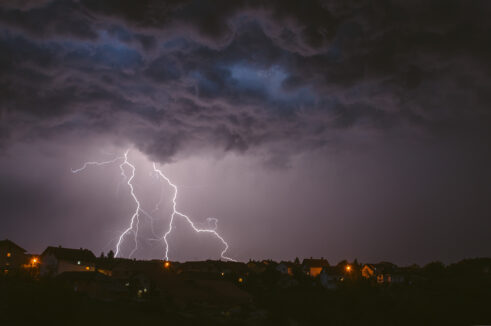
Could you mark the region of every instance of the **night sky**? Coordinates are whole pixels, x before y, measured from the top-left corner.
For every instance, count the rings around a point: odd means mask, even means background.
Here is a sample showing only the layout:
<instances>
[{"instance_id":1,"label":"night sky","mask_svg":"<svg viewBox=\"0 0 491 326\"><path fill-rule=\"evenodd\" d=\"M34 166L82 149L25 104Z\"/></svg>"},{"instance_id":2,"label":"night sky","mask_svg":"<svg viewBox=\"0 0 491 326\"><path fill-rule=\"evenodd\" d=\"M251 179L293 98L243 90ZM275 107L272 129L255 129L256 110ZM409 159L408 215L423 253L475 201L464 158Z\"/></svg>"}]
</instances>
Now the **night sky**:
<instances>
[{"instance_id":1,"label":"night sky","mask_svg":"<svg viewBox=\"0 0 491 326\"><path fill-rule=\"evenodd\" d=\"M34 254L51 245L92 249L96 255L114 249L119 235L128 227L135 205L117 162L72 173L87 161L111 161L129 149L128 159L136 166L134 187L144 209L155 217L153 222L141 215L136 259L163 258L164 245L158 238L167 230L172 204L172 189L152 174L152 161L179 187L178 208L202 227L211 227L209 217L218 218L217 230L230 245L228 255L238 260L271 258L276 260L323 256L333 263L346 258L366 262L391 261L399 264L426 263L437 259L447 263L466 258L491 255L491 5L489 1L418 0L256 1L170 1L96 0L54 1L6 0L0 6L0 239L9 238ZM181 219L176 220L170 240L170 260L217 259L223 247L211 234L197 234ZM121 257L128 257L133 245L130 235L123 243Z\"/></svg>"}]
</instances>

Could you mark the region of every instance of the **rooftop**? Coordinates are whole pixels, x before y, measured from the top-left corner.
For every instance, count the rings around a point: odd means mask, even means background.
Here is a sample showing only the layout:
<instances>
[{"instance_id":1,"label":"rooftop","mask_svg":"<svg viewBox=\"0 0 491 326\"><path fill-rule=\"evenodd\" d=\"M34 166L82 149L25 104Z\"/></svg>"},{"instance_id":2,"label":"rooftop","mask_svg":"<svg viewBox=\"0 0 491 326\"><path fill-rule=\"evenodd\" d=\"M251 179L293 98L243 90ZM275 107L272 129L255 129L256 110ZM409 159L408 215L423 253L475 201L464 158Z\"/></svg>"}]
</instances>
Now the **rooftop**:
<instances>
[{"instance_id":1,"label":"rooftop","mask_svg":"<svg viewBox=\"0 0 491 326\"><path fill-rule=\"evenodd\" d=\"M0 240L0 247L6 247L10 249L14 249L14 248L23 252L25 252L27 251L10 240L8 239L4 239L6 240Z\"/></svg>"},{"instance_id":2,"label":"rooftop","mask_svg":"<svg viewBox=\"0 0 491 326\"><path fill-rule=\"evenodd\" d=\"M43 256L47 254L51 254L55 256L58 260L75 261L94 262L96 259L95 255L91 251L87 249L75 249L59 247L54 247L48 246L41 255Z\"/></svg>"}]
</instances>

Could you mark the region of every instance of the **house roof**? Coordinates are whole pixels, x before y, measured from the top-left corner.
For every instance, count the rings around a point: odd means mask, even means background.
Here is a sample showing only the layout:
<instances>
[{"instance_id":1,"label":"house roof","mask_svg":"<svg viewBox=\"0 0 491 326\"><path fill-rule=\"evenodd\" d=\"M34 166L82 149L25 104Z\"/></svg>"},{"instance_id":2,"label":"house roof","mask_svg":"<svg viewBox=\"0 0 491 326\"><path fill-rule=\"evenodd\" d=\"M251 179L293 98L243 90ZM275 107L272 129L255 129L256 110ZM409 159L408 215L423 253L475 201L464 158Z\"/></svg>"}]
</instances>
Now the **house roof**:
<instances>
[{"instance_id":1,"label":"house roof","mask_svg":"<svg viewBox=\"0 0 491 326\"><path fill-rule=\"evenodd\" d=\"M6 240L0 240L0 247L6 247L10 249L15 249L19 250L23 252L25 252L27 251L10 240L8 239L4 239Z\"/></svg>"},{"instance_id":2,"label":"house roof","mask_svg":"<svg viewBox=\"0 0 491 326\"><path fill-rule=\"evenodd\" d=\"M304 259L302 263L303 266L306 267L328 267L329 265L328 261L324 259L320 258L322 259Z\"/></svg>"},{"instance_id":3,"label":"house roof","mask_svg":"<svg viewBox=\"0 0 491 326\"><path fill-rule=\"evenodd\" d=\"M50 247L52 246L46 248L42 254L42 256L49 254L53 254L56 258L60 260L73 261L94 262L96 259L95 255L91 251L87 249L75 249L59 247Z\"/></svg>"},{"instance_id":4,"label":"house roof","mask_svg":"<svg viewBox=\"0 0 491 326\"><path fill-rule=\"evenodd\" d=\"M397 270L397 266L395 264L388 262L381 262L379 263L374 265L375 267L375 271L378 273L392 273L396 271Z\"/></svg>"},{"instance_id":5,"label":"house roof","mask_svg":"<svg viewBox=\"0 0 491 326\"><path fill-rule=\"evenodd\" d=\"M372 264L364 264L362 268L366 268L365 267L372 269L370 270L375 270L375 266Z\"/></svg>"}]
</instances>

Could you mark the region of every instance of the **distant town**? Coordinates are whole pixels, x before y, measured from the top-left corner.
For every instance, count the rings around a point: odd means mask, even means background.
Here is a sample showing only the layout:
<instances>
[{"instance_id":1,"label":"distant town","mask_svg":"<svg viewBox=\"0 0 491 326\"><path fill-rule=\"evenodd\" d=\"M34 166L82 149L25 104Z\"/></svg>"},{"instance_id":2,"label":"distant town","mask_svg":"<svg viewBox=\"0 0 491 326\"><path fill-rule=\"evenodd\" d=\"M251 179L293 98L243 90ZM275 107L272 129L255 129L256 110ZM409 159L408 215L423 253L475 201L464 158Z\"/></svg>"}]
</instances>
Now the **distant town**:
<instances>
[{"instance_id":1,"label":"distant town","mask_svg":"<svg viewBox=\"0 0 491 326\"><path fill-rule=\"evenodd\" d=\"M491 258L468 259L446 266L438 261L422 266L414 265L401 267L389 262L363 263L356 261L342 261L334 265L323 258L307 258L276 262L272 260L241 262L213 260L182 262L115 258L113 252L97 257L91 250L49 246L40 254L30 254L18 243L6 239L0 241L0 284L29 284L34 287L44 286L44 290L52 288L63 293L86 298L92 302L132 302L142 304L165 302L165 309L175 321L190 322L195 317L213 324L242 321L251 325L269 324L275 320L275 305L290 295L298 307L307 305L298 311L307 311L318 302L309 303L314 298L320 302L326 298L362 291L358 298L368 295L375 303L382 294L392 296L401 293L416 293L428 289L438 290L443 285L447 290L456 287L475 292L475 286L486 288L491 284ZM309 323L319 311L303 317L292 311L290 315L284 311L280 315L295 324ZM491 302L488 291L482 303ZM391 308L388 300L389 306L380 306L381 312ZM274 300L272 307L268 300Z\"/></svg>"}]
</instances>

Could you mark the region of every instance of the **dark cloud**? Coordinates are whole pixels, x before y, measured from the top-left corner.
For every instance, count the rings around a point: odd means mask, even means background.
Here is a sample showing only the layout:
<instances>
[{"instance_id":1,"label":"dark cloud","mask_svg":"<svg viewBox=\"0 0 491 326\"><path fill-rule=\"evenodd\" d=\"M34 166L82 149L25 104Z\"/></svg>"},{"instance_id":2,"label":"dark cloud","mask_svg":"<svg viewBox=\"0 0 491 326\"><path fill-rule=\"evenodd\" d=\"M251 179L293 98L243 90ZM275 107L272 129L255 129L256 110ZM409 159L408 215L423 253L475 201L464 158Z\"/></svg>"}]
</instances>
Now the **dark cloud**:
<instances>
[{"instance_id":1,"label":"dark cloud","mask_svg":"<svg viewBox=\"0 0 491 326\"><path fill-rule=\"evenodd\" d=\"M382 132L403 126L420 131L432 132L450 129L474 130L489 121L489 81L491 45L487 41L490 25L486 17L490 9L487 2L433 1L408 4L402 1L388 1L376 4L362 1L307 1L300 5L294 1L220 1L216 2L188 1L84 1L7 2L0 10L0 23L3 28L0 41L2 124L2 143L30 136L72 132L99 133L121 137L163 160L169 159L181 149L205 146L241 151L288 141L289 150L270 149L288 154L331 143L333 131L369 128Z\"/></svg>"}]
</instances>

